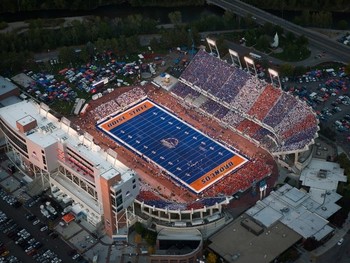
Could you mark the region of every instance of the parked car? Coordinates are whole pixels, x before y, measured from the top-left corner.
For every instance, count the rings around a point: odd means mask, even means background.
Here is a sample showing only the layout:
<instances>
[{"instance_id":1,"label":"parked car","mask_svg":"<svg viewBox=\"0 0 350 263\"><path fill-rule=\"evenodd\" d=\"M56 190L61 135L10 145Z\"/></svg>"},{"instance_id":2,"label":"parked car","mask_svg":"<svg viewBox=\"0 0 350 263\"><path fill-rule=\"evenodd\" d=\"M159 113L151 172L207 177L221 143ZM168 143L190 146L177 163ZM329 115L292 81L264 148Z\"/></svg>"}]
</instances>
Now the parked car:
<instances>
[{"instance_id":1,"label":"parked car","mask_svg":"<svg viewBox=\"0 0 350 263\"><path fill-rule=\"evenodd\" d=\"M342 245L343 241L344 243L344 238L341 238L337 243L338 245Z\"/></svg>"}]
</instances>

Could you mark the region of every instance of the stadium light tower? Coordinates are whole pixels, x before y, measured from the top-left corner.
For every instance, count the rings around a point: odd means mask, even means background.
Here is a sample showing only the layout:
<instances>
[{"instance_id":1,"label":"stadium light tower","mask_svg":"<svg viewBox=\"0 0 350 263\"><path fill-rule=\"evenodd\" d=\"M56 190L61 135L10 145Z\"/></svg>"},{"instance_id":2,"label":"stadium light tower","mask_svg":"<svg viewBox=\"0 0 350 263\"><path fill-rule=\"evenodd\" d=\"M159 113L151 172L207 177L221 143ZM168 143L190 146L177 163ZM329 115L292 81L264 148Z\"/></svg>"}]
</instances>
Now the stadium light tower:
<instances>
[{"instance_id":1,"label":"stadium light tower","mask_svg":"<svg viewBox=\"0 0 350 263\"><path fill-rule=\"evenodd\" d=\"M244 59L249 73L253 74L251 75L257 76L257 73L254 61L250 58L245 56Z\"/></svg>"},{"instance_id":2,"label":"stadium light tower","mask_svg":"<svg viewBox=\"0 0 350 263\"><path fill-rule=\"evenodd\" d=\"M270 76L271 82L274 87L281 88L281 84L278 72L270 68L268 68L268 71Z\"/></svg>"},{"instance_id":3,"label":"stadium light tower","mask_svg":"<svg viewBox=\"0 0 350 263\"><path fill-rule=\"evenodd\" d=\"M211 54L216 54L219 59L220 57L220 55L215 41L209 38L206 38L206 40L208 44L210 51ZM214 47L215 49L215 50L213 49Z\"/></svg>"},{"instance_id":4,"label":"stadium light tower","mask_svg":"<svg viewBox=\"0 0 350 263\"><path fill-rule=\"evenodd\" d=\"M231 59L233 65L240 68L241 70L242 68L241 62L240 60L237 52L231 49L229 49L229 52Z\"/></svg>"}]
</instances>

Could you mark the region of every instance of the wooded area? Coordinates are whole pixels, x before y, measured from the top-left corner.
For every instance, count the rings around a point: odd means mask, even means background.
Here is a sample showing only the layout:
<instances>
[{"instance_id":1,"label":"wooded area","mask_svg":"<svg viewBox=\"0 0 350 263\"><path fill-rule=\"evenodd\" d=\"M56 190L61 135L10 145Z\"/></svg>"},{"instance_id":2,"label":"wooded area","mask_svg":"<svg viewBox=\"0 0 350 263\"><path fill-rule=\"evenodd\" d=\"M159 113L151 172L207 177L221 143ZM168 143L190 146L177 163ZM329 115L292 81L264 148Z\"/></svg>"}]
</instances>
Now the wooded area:
<instances>
[{"instance_id":1,"label":"wooded area","mask_svg":"<svg viewBox=\"0 0 350 263\"><path fill-rule=\"evenodd\" d=\"M142 0L77 0L0 0L0 13L4 13L9 12L13 13L22 11L45 10L65 9L70 10L87 10L94 9L101 6L112 5L119 4L127 2L134 6L167 6L171 7L176 6L190 6L201 5L205 4L205 0Z\"/></svg>"},{"instance_id":2,"label":"wooded area","mask_svg":"<svg viewBox=\"0 0 350 263\"><path fill-rule=\"evenodd\" d=\"M203 5L207 2L204 0L97 0L21 0L0 0L0 13L25 11L40 10L52 10L56 9L79 10L85 10L94 9L100 6L112 5L113 4L129 3L133 6L167 6L171 7L178 6L188 6ZM350 2L347 0L263 0L265 1L257 0L242 0L245 2L256 6L260 8L272 10L287 10L300 11L306 9L312 11L327 11L350 12Z\"/></svg>"},{"instance_id":3,"label":"wooded area","mask_svg":"<svg viewBox=\"0 0 350 263\"><path fill-rule=\"evenodd\" d=\"M265 1L257 0L242 0L242 1L263 9L274 10L284 10L299 11L303 10L320 11L331 11L346 12L350 12L350 2L347 0L263 0Z\"/></svg>"}]
</instances>

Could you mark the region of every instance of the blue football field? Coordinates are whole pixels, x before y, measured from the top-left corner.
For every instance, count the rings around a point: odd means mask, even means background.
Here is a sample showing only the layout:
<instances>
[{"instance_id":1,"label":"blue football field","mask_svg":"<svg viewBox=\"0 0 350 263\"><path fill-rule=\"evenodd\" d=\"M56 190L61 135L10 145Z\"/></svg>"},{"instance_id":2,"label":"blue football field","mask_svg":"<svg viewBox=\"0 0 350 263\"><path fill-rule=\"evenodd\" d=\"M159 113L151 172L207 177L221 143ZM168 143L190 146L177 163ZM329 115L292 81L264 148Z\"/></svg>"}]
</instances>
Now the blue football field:
<instances>
[{"instance_id":1,"label":"blue football field","mask_svg":"<svg viewBox=\"0 0 350 263\"><path fill-rule=\"evenodd\" d=\"M220 179L225 175L237 169L248 161L246 158L225 147L184 122L180 119L167 111L150 100L145 100L133 107L96 126L116 141L124 145L141 156L155 163L169 174L181 184L186 186L197 193L202 191Z\"/></svg>"}]
</instances>

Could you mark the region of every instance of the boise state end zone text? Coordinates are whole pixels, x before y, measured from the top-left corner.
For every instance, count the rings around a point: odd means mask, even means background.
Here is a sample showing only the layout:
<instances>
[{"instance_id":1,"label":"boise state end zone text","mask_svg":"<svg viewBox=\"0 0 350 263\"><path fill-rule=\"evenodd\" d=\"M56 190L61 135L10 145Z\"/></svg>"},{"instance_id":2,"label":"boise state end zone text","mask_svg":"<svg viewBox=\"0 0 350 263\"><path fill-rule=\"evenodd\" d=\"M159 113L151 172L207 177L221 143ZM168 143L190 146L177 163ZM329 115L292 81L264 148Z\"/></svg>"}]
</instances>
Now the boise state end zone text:
<instances>
[{"instance_id":1,"label":"boise state end zone text","mask_svg":"<svg viewBox=\"0 0 350 263\"><path fill-rule=\"evenodd\" d=\"M128 113L129 117L132 117L138 113L140 113L148 109L147 104L145 104L131 111L126 113L127 115ZM121 115L119 118L115 119L110 123L109 127L120 124L128 120L129 119L128 117L127 119L125 115Z\"/></svg>"}]
</instances>

